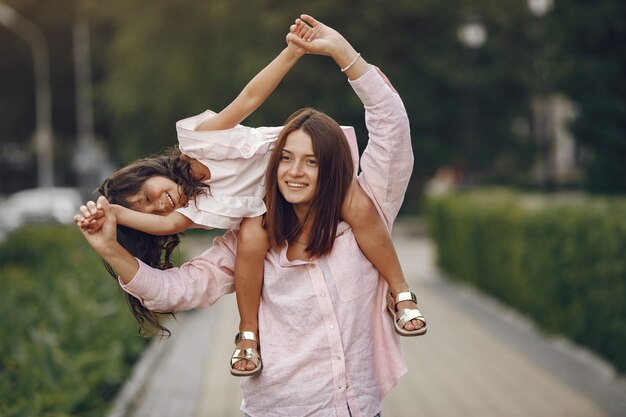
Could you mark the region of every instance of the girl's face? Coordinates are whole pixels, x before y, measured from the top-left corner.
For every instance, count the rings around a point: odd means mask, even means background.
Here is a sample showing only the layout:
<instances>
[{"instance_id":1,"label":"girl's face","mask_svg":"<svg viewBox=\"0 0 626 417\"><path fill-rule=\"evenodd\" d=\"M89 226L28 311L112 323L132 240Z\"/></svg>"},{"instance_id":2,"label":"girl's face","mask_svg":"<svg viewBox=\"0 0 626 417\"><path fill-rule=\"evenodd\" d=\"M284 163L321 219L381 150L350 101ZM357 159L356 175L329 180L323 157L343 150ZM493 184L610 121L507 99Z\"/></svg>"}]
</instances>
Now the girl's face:
<instances>
[{"instance_id":1,"label":"girl's face","mask_svg":"<svg viewBox=\"0 0 626 417\"><path fill-rule=\"evenodd\" d=\"M285 200L293 205L297 216L301 218L306 214L316 193L319 170L317 158L314 153L311 139L309 135L301 130L297 130L290 133L287 137L281 156L277 171L278 188Z\"/></svg>"},{"instance_id":2,"label":"girl's face","mask_svg":"<svg viewBox=\"0 0 626 417\"><path fill-rule=\"evenodd\" d=\"M185 196L181 194L179 187L173 180L162 176L154 176L145 181L140 191L126 199L131 209L146 213L162 215L168 214L178 208L182 207L186 204L186 200Z\"/></svg>"}]
</instances>

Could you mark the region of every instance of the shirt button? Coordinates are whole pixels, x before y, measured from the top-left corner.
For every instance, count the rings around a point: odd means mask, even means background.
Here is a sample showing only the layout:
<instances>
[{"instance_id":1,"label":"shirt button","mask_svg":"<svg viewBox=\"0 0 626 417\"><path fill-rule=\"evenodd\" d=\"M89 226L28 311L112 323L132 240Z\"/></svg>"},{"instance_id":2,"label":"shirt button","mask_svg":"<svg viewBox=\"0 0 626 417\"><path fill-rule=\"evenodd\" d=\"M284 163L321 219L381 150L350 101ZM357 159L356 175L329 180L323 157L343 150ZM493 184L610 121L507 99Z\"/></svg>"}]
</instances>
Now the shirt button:
<instances>
[{"instance_id":1,"label":"shirt button","mask_svg":"<svg viewBox=\"0 0 626 417\"><path fill-rule=\"evenodd\" d=\"M334 324L330 324L329 327L332 329L334 329L335 325L334 327Z\"/></svg>"},{"instance_id":2,"label":"shirt button","mask_svg":"<svg viewBox=\"0 0 626 417\"><path fill-rule=\"evenodd\" d=\"M338 385L338 389L341 390L342 388L341 384L339 387Z\"/></svg>"},{"instance_id":3,"label":"shirt button","mask_svg":"<svg viewBox=\"0 0 626 417\"><path fill-rule=\"evenodd\" d=\"M323 291L320 295L323 297L327 296L326 295Z\"/></svg>"}]
</instances>

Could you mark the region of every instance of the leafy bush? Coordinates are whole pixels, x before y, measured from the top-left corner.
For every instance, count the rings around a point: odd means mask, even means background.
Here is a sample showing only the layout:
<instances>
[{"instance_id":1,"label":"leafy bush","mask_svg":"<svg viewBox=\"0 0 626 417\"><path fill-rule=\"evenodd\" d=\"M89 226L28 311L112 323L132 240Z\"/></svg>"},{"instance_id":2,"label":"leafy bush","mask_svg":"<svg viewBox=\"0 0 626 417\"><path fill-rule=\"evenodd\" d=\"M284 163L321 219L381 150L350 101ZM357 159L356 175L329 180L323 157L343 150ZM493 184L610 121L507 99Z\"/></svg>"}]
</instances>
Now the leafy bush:
<instances>
[{"instance_id":1,"label":"leafy bush","mask_svg":"<svg viewBox=\"0 0 626 417\"><path fill-rule=\"evenodd\" d=\"M427 210L433 238L437 244L440 266L455 279L466 280L489 292L526 313L547 330L563 334L595 350L614 363L619 372L626 371L626 259L626 199L621 199L524 195L505 190L480 190L429 199Z\"/></svg>"},{"instance_id":2,"label":"leafy bush","mask_svg":"<svg viewBox=\"0 0 626 417\"><path fill-rule=\"evenodd\" d=\"M147 341L138 336L137 327L118 286L105 271L99 258L88 246L78 231L72 227L56 225L38 225L20 229L9 236L0 246L0 318L0 416L99 416L103 414Z\"/></svg>"}]
</instances>

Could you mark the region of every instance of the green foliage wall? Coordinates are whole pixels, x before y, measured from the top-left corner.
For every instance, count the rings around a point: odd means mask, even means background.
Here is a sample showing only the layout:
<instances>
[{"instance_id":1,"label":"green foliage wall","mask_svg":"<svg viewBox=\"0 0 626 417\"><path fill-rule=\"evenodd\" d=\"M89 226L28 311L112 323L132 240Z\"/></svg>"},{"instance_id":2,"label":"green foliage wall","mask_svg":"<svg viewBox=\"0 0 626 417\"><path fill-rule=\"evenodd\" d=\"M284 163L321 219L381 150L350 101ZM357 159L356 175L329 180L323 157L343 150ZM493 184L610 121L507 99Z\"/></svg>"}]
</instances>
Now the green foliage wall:
<instances>
[{"instance_id":1,"label":"green foliage wall","mask_svg":"<svg viewBox=\"0 0 626 417\"><path fill-rule=\"evenodd\" d=\"M564 198L530 195L521 195L508 191L485 190L463 193L428 199L428 214L432 236L437 245L439 265L454 279L468 281L524 312L549 331L563 334L582 344L587 345L614 363L621 372L626 371L626 273L626 199Z\"/></svg>"},{"instance_id":2,"label":"green foliage wall","mask_svg":"<svg viewBox=\"0 0 626 417\"><path fill-rule=\"evenodd\" d=\"M24 227L10 235L0 246L0 335L0 415L7 417L18 416L100 416L104 414L119 387L128 376L133 363L147 341L138 336L137 326L116 283L105 271L99 258L89 247L75 227L53 226Z\"/></svg>"}]
</instances>

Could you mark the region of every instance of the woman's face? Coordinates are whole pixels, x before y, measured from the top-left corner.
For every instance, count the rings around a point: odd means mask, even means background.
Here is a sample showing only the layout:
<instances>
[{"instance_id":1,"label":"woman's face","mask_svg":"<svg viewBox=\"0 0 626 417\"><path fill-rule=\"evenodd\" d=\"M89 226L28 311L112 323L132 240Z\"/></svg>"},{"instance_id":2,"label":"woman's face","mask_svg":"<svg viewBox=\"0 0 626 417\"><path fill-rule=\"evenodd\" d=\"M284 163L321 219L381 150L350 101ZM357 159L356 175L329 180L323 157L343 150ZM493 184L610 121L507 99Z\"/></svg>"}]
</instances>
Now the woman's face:
<instances>
[{"instance_id":1,"label":"woman's face","mask_svg":"<svg viewBox=\"0 0 626 417\"><path fill-rule=\"evenodd\" d=\"M181 193L178 184L168 178L161 176L154 176L145 181L140 191L126 199L131 209L146 213L162 215L168 214L174 210L183 206L186 204L186 199Z\"/></svg>"},{"instance_id":2,"label":"woman's face","mask_svg":"<svg viewBox=\"0 0 626 417\"><path fill-rule=\"evenodd\" d=\"M285 200L293 205L296 213L299 217L306 214L316 193L319 170L317 158L314 153L311 139L309 135L300 129L292 132L288 135L283 149L281 155L277 171L278 187Z\"/></svg>"}]
</instances>

